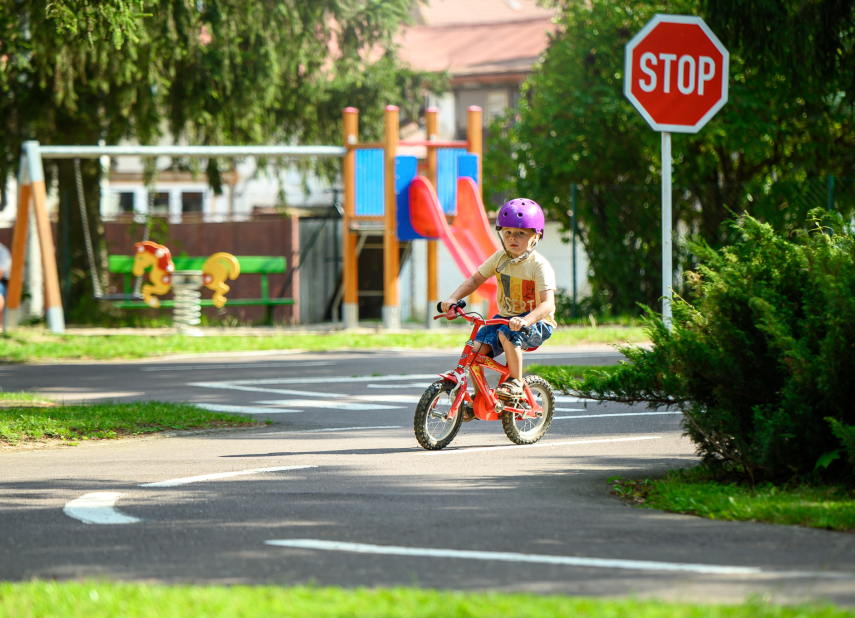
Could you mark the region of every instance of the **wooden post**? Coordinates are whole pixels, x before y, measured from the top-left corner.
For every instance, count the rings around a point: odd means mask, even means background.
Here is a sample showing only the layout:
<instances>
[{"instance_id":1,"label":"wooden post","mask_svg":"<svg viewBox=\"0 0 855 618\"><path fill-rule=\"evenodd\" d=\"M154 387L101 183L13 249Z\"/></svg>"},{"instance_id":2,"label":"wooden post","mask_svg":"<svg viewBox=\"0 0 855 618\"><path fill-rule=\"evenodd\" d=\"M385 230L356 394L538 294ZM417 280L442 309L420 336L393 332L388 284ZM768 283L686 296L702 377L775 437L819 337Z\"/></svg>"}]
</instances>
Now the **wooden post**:
<instances>
[{"instance_id":1,"label":"wooden post","mask_svg":"<svg viewBox=\"0 0 855 618\"><path fill-rule=\"evenodd\" d=\"M397 144L399 137L399 108L391 105L385 108L384 119L385 136L384 145L385 206L384 225L384 302L382 310L383 327L387 329L396 329L400 328L398 279L399 269L399 244L397 236L396 205L396 197L395 186L396 182L395 163Z\"/></svg>"},{"instance_id":2,"label":"wooden post","mask_svg":"<svg viewBox=\"0 0 855 618\"><path fill-rule=\"evenodd\" d=\"M438 284L438 245L436 240L427 240L427 301L426 324L428 328L436 328L440 325L433 317L439 299ZM439 140L438 131L438 108L432 107L425 111L427 139L431 141ZM427 146L427 165L428 179L437 191L437 151L435 147Z\"/></svg>"},{"instance_id":3,"label":"wooden post","mask_svg":"<svg viewBox=\"0 0 855 618\"><path fill-rule=\"evenodd\" d=\"M469 152L478 156L478 165L477 182L480 194L483 201L482 174L483 144L482 113L481 107L475 106L470 106L467 111L467 139L469 143Z\"/></svg>"},{"instance_id":4,"label":"wooden post","mask_svg":"<svg viewBox=\"0 0 855 618\"><path fill-rule=\"evenodd\" d=\"M476 155L478 163L477 182L479 194L483 201L482 172L483 144L482 138L483 134L482 123L482 111L480 107L476 106L470 106L467 111L467 140L469 143L469 152ZM470 297L470 302L474 305L483 302L484 299L475 291Z\"/></svg>"},{"instance_id":5,"label":"wooden post","mask_svg":"<svg viewBox=\"0 0 855 618\"><path fill-rule=\"evenodd\" d=\"M351 107L343 109L344 145L347 150L343 163L344 206L343 227L343 274L344 296L342 308L342 321L345 329L354 329L358 327L358 275L357 236L350 231L351 220L355 215L356 182L355 163L356 151L355 146L358 140L358 109Z\"/></svg>"},{"instance_id":6,"label":"wooden post","mask_svg":"<svg viewBox=\"0 0 855 618\"><path fill-rule=\"evenodd\" d=\"M20 322L20 309L23 285L23 279L29 224L30 210L31 188L27 166L26 155L22 154L20 164L18 179L18 203L11 250L12 263L7 292L5 316L5 330L14 330Z\"/></svg>"},{"instance_id":7,"label":"wooden post","mask_svg":"<svg viewBox=\"0 0 855 618\"><path fill-rule=\"evenodd\" d=\"M42 162L37 141L27 141L22 145L27 156L27 164L33 200L33 211L36 224L41 252L45 291L45 311L47 324L52 333L60 334L64 332L65 326L56 261L55 251L46 204L46 189Z\"/></svg>"}]
</instances>

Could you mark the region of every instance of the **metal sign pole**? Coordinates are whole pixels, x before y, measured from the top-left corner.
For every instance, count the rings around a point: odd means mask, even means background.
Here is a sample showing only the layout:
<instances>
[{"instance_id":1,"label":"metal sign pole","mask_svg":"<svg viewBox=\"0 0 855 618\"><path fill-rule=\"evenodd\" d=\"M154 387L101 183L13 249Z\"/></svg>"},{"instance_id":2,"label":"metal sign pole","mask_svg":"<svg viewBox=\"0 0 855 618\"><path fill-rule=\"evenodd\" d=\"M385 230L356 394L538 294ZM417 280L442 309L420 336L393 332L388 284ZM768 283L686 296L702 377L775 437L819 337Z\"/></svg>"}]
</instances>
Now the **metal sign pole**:
<instances>
[{"instance_id":1,"label":"metal sign pole","mask_svg":"<svg viewBox=\"0 0 855 618\"><path fill-rule=\"evenodd\" d=\"M662 178L661 182L662 196L662 255L663 321L668 329L672 330L672 315L671 308L673 279L672 274L672 189L671 168L672 164L671 147L671 132L661 132Z\"/></svg>"}]
</instances>

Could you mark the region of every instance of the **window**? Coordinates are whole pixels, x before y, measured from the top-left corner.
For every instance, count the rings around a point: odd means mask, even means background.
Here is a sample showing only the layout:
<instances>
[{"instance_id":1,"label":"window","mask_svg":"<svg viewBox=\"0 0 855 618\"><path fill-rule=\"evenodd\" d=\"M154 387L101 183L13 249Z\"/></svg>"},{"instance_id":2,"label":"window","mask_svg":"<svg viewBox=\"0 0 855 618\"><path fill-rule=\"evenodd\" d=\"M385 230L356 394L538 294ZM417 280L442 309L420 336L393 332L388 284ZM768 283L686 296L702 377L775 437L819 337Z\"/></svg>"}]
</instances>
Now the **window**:
<instances>
[{"instance_id":1,"label":"window","mask_svg":"<svg viewBox=\"0 0 855 618\"><path fill-rule=\"evenodd\" d=\"M148 214L155 215L168 215L169 211L169 192L158 192L153 194L153 201L150 193L149 198L151 206L151 212Z\"/></svg>"},{"instance_id":2,"label":"window","mask_svg":"<svg viewBox=\"0 0 855 618\"><path fill-rule=\"evenodd\" d=\"M505 89L501 91L492 91L487 93L486 98L486 122L489 123L497 117L501 115L509 105L508 93Z\"/></svg>"},{"instance_id":3,"label":"window","mask_svg":"<svg viewBox=\"0 0 855 618\"><path fill-rule=\"evenodd\" d=\"M128 213L134 213L134 192L116 192L118 207L118 212L123 214Z\"/></svg>"},{"instance_id":4,"label":"window","mask_svg":"<svg viewBox=\"0 0 855 618\"><path fill-rule=\"evenodd\" d=\"M182 213L203 213L203 192L182 192Z\"/></svg>"}]
</instances>

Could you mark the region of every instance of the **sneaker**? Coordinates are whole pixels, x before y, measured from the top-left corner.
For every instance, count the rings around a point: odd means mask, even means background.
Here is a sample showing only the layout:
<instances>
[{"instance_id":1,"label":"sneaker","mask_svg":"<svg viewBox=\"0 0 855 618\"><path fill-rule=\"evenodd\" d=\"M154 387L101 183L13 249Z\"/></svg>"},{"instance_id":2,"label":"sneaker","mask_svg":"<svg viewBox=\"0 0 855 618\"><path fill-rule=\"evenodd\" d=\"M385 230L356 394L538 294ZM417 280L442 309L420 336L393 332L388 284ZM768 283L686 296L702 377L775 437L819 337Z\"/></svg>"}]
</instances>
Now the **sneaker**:
<instances>
[{"instance_id":1,"label":"sneaker","mask_svg":"<svg viewBox=\"0 0 855 618\"><path fill-rule=\"evenodd\" d=\"M473 408L471 403L467 402L463 402L461 406L462 418L462 422L469 422L476 419Z\"/></svg>"}]
</instances>

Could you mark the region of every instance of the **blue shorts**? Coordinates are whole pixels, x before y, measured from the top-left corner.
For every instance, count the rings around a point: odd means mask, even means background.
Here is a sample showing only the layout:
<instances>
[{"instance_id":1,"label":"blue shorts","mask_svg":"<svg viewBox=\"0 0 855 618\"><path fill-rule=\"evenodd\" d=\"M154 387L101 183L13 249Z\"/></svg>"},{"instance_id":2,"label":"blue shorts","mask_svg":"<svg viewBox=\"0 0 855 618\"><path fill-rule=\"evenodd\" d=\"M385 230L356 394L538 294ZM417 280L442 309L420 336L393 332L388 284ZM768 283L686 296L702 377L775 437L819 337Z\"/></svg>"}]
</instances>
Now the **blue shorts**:
<instances>
[{"instance_id":1,"label":"blue shorts","mask_svg":"<svg viewBox=\"0 0 855 618\"><path fill-rule=\"evenodd\" d=\"M6 297L6 292L7 294L6 285L6 281L4 281L0 280L0 297L1 295L5 301Z\"/></svg>"},{"instance_id":2,"label":"blue shorts","mask_svg":"<svg viewBox=\"0 0 855 618\"><path fill-rule=\"evenodd\" d=\"M500 331L516 348L537 348L552 335L553 328L542 320L531 326L531 333L528 337L520 331L513 331L507 324L495 325L488 325L480 329L476 336L475 341L484 343L491 346L493 351L492 356L497 357L504 353L503 348L498 338ZM496 314L493 319L506 317ZM527 312L514 317L524 317Z\"/></svg>"}]
</instances>

